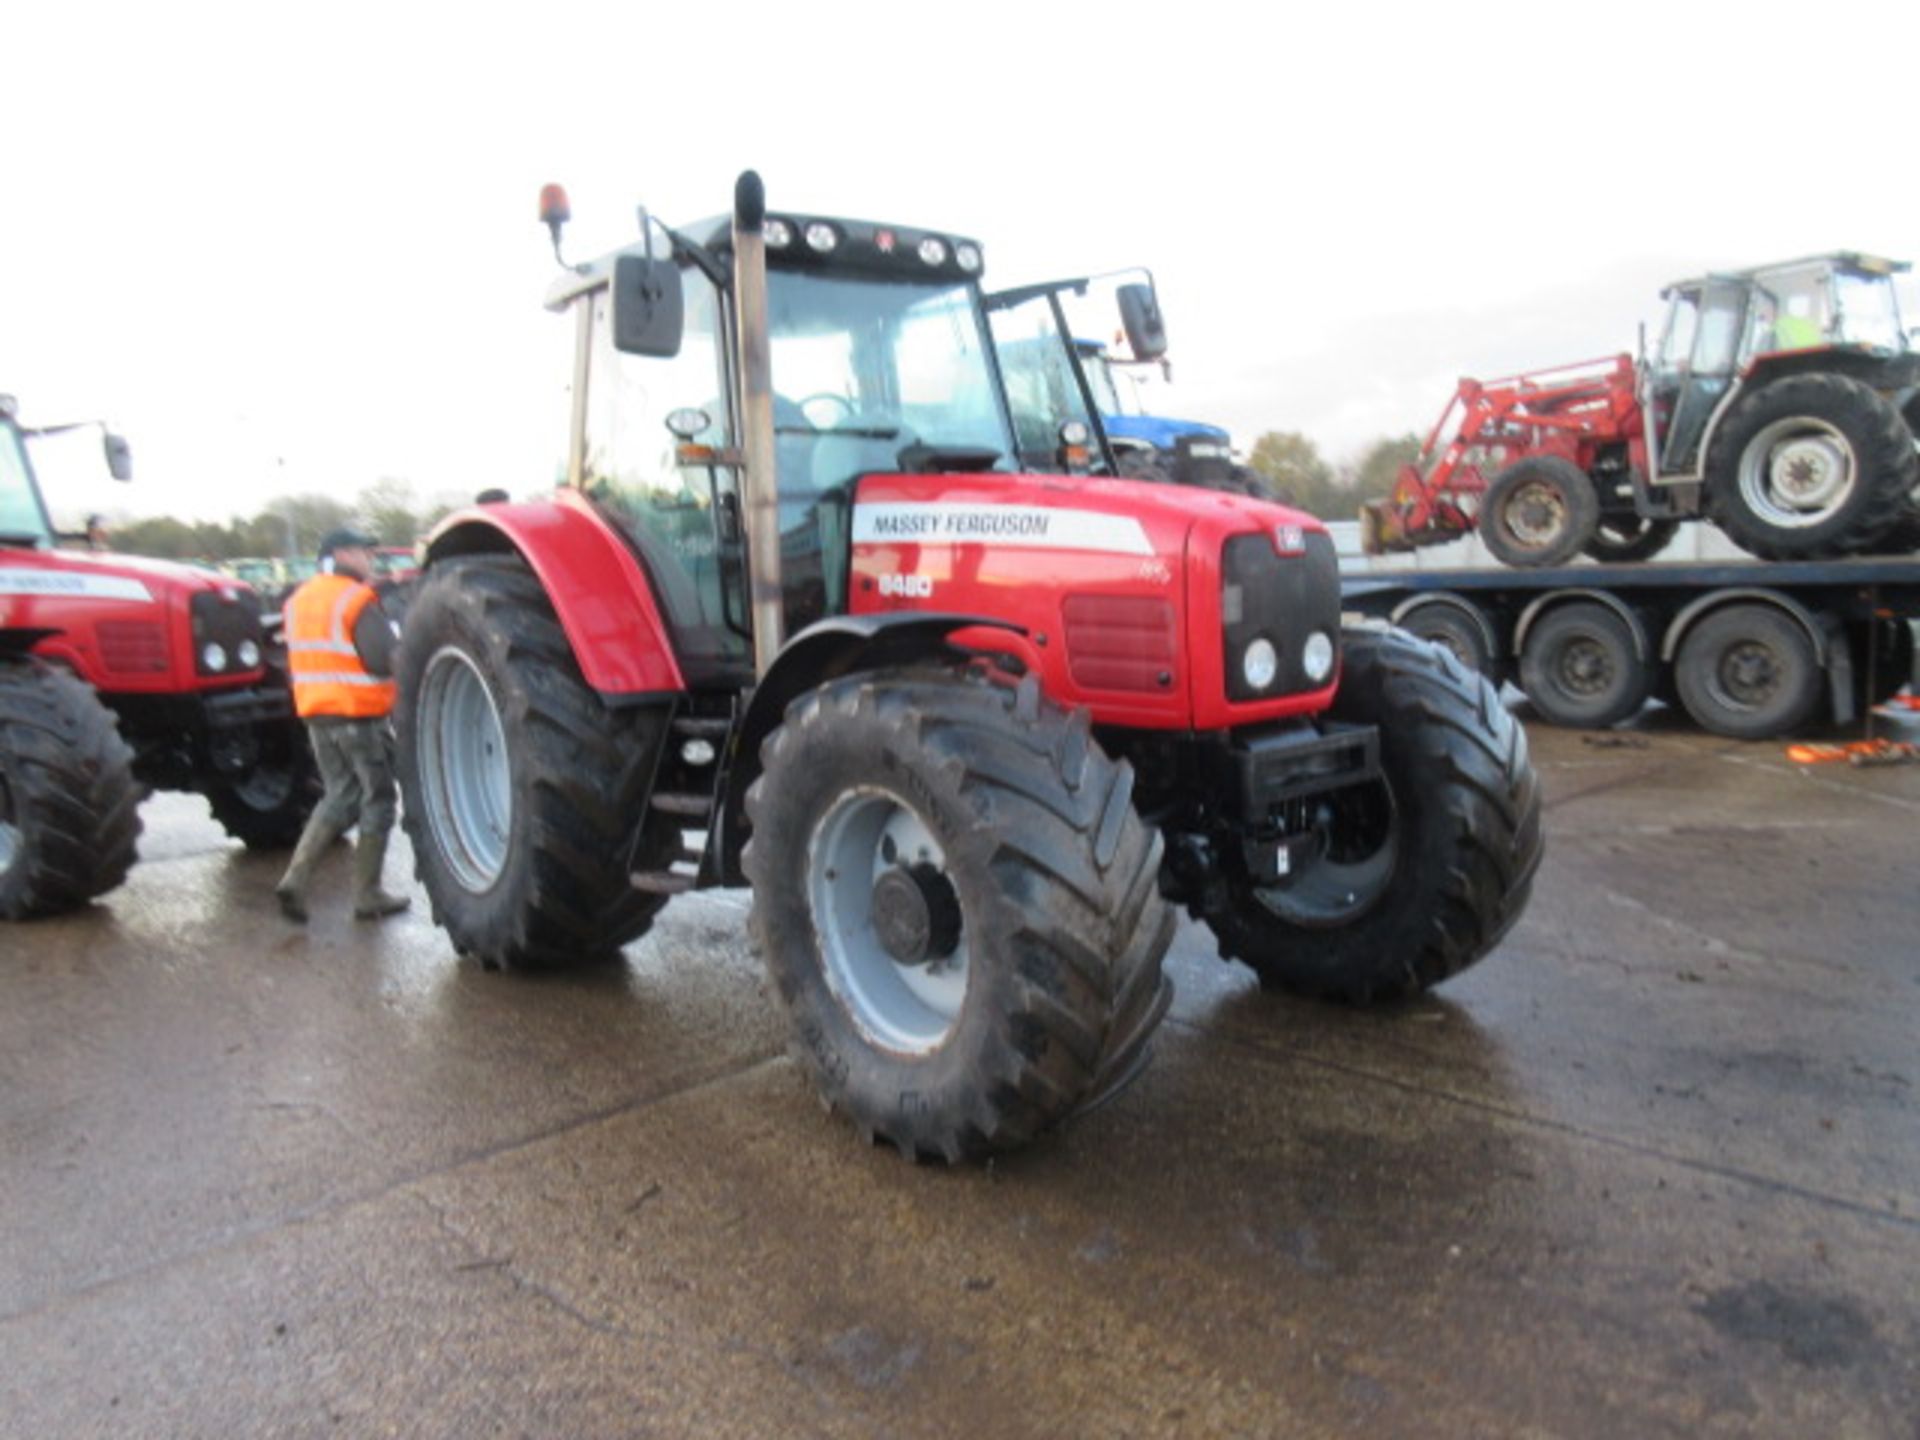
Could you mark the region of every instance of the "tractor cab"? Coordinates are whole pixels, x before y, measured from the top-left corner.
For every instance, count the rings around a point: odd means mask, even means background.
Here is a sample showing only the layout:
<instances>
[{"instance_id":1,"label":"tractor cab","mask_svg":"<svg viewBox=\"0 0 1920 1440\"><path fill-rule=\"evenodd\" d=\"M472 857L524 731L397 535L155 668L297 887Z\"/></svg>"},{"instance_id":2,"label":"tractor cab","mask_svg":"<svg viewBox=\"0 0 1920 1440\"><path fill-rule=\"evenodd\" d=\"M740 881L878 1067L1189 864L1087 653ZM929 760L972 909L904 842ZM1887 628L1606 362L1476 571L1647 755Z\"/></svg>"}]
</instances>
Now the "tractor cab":
<instances>
[{"instance_id":1,"label":"tractor cab","mask_svg":"<svg viewBox=\"0 0 1920 1440\"><path fill-rule=\"evenodd\" d=\"M864 474L1088 469L1088 443L1099 431L1081 395L1067 346L1043 314L1026 365L1008 366L994 346L1003 326L1033 323L1020 305L990 310L979 289L982 248L967 238L886 224L826 217L767 215L764 225L766 322L784 633L846 611L854 482ZM751 675L754 641L749 609L741 388L737 301L727 281L735 239L730 216L675 232L650 221L646 240L563 275L548 292L548 309L575 311L577 330L568 484L614 522L640 553L689 678L721 683ZM1157 315L1148 284L1123 290L1123 316L1146 352ZM1060 416L1070 386L1076 429ZM1029 383L1044 370L1052 384Z\"/></svg>"},{"instance_id":2,"label":"tractor cab","mask_svg":"<svg viewBox=\"0 0 1920 1440\"><path fill-rule=\"evenodd\" d=\"M1874 384L1888 372L1910 369L1911 346L1901 323L1893 276L1910 268L1907 264L1852 252L1841 252L1676 282L1661 292L1669 307L1658 346L1644 369L1643 398L1652 475L1668 482L1698 480L1714 420L1737 390L1763 376L1819 370L1839 372Z\"/></svg>"}]
</instances>

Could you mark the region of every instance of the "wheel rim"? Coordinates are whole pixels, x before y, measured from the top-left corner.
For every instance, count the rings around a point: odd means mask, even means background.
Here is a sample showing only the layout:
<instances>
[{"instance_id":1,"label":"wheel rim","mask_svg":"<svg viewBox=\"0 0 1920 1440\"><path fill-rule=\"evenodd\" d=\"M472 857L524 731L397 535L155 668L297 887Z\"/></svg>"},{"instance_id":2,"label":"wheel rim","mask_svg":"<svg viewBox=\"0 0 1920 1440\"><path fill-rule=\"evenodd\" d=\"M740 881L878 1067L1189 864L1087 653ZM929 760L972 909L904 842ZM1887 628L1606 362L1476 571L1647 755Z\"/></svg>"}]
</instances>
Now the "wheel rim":
<instances>
[{"instance_id":1,"label":"wheel rim","mask_svg":"<svg viewBox=\"0 0 1920 1440\"><path fill-rule=\"evenodd\" d=\"M1742 452L1737 479L1741 497L1748 510L1771 525L1784 528L1803 528L1821 523L1842 508L1854 492L1858 468L1850 441L1830 423L1811 417L1791 417L1771 423L1756 434Z\"/></svg>"},{"instance_id":2,"label":"wheel rim","mask_svg":"<svg viewBox=\"0 0 1920 1440\"><path fill-rule=\"evenodd\" d=\"M1756 710L1769 702L1780 692L1783 676L1783 669L1780 659L1771 646L1757 640L1745 639L1726 646L1712 670L1711 686L1715 699L1723 705L1740 710Z\"/></svg>"},{"instance_id":3,"label":"wheel rim","mask_svg":"<svg viewBox=\"0 0 1920 1440\"><path fill-rule=\"evenodd\" d=\"M948 953L905 962L890 951L877 923L875 894L884 896L907 866L919 873L918 886L951 886L944 851L920 817L893 794L863 787L843 794L818 824L809 843L807 896L829 987L865 1038L879 1047L902 1055L923 1056L938 1050L954 1033L967 993L970 969L965 927L959 929Z\"/></svg>"},{"instance_id":4,"label":"wheel rim","mask_svg":"<svg viewBox=\"0 0 1920 1440\"><path fill-rule=\"evenodd\" d=\"M1617 678L1617 666L1611 648L1589 636L1574 636L1560 647L1554 656L1551 674L1557 687L1571 696L1588 699L1607 694Z\"/></svg>"},{"instance_id":5,"label":"wheel rim","mask_svg":"<svg viewBox=\"0 0 1920 1440\"><path fill-rule=\"evenodd\" d=\"M1568 522L1568 511L1565 497L1557 487L1542 481L1533 480L1517 486L1502 508L1501 518L1504 528L1517 544L1529 549L1542 549L1553 543L1564 531Z\"/></svg>"},{"instance_id":6,"label":"wheel rim","mask_svg":"<svg viewBox=\"0 0 1920 1440\"><path fill-rule=\"evenodd\" d=\"M1259 903L1285 922L1305 928L1320 929L1342 926L1373 907L1389 892L1396 871L1401 827L1390 789L1382 782L1330 795L1316 823L1318 851L1289 884L1256 890Z\"/></svg>"},{"instance_id":7,"label":"wheel rim","mask_svg":"<svg viewBox=\"0 0 1920 1440\"><path fill-rule=\"evenodd\" d=\"M4 775L0 775L0 875L8 874L24 850L24 838L17 823L15 806L11 790Z\"/></svg>"},{"instance_id":8,"label":"wheel rim","mask_svg":"<svg viewBox=\"0 0 1920 1440\"><path fill-rule=\"evenodd\" d=\"M258 766L229 784L230 791L252 810L264 813L276 811L289 802L294 792L294 775L291 766Z\"/></svg>"},{"instance_id":9,"label":"wheel rim","mask_svg":"<svg viewBox=\"0 0 1920 1440\"><path fill-rule=\"evenodd\" d=\"M457 882L471 893L481 893L497 882L507 860L512 822L511 770L503 727L491 691L468 655L450 646L430 657L422 680L417 735L422 803L434 841Z\"/></svg>"}]
</instances>

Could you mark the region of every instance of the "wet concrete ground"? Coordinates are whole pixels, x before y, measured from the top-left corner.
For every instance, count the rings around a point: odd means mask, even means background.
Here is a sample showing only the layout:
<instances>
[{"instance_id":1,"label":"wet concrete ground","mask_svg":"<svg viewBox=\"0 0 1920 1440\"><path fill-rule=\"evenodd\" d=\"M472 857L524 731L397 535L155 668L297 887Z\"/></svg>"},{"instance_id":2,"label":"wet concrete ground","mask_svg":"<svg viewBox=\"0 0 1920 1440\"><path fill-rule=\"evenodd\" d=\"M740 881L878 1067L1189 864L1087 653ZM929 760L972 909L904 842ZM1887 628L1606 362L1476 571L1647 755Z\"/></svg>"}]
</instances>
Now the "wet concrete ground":
<instances>
[{"instance_id":1,"label":"wet concrete ground","mask_svg":"<svg viewBox=\"0 0 1920 1440\"><path fill-rule=\"evenodd\" d=\"M1549 798L1549 851L1528 916L1495 955L1409 1011L1371 1015L1268 999L1187 925L1169 962L1181 995L1149 1073L1116 1103L1033 1150L983 1170L914 1169L823 1115L784 1056L782 1025L745 943L743 893L683 897L617 969L549 978L493 975L456 960L420 912L378 927L345 918L346 850L332 860L312 927L286 926L270 900L277 863L231 846L195 799L155 799L132 881L89 913L0 934L0 1431L10 1435L975 1435L1920 1436L1920 899L1920 769L1797 771L1774 745L1739 745L1656 725L1613 749L1535 727Z\"/></svg>"}]
</instances>

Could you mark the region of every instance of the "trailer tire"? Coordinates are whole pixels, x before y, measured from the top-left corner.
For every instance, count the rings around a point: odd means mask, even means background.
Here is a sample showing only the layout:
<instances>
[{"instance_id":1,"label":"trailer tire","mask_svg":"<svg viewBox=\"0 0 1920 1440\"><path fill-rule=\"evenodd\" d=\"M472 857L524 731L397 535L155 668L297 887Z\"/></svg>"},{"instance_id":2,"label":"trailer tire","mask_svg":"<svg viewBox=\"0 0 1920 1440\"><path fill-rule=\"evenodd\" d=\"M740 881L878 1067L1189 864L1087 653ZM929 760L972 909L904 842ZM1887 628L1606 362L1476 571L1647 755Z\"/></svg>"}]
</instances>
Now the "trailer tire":
<instances>
[{"instance_id":1,"label":"trailer tire","mask_svg":"<svg viewBox=\"0 0 1920 1440\"><path fill-rule=\"evenodd\" d=\"M1520 660L1520 686L1543 718L1554 724L1571 728L1603 729L1639 713L1651 690L1652 668L1637 652L1634 632L1618 614L1597 603L1573 602L1549 610L1527 633Z\"/></svg>"},{"instance_id":2,"label":"trailer tire","mask_svg":"<svg viewBox=\"0 0 1920 1440\"><path fill-rule=\"evenodd\" d=\"M1601 517L1583 552L1600 564L1632 563L1648 559L1664 550L1678 532L1680 522L1672 520L1646 519L1636 516L1619 515Z\"/></svg>"},{"instance_id":3,"label":"trailer tire","mask_svg":"<svg viewBox=\"0 0 1920 1440\"><path fill-rule=\"evenodd\" d=\"M1519 568L1539 568L1567 563L1577 556L1592 538L1599 518L1599 499L1590 478L1573 463L1558 456L1527 456L1502 469L1489 486L1479 510L1478 526L1483 542L1500 562Z\"/></svg>"},{"instance_id":4,"label":"trailer tire","mask_svg":"<svg viewBox=\"0 0 1920 1440\"><path fill-rule=\"evenodd\" d=\"M551 967L607 959L646 930L666 898L632 888L627 867L636 823L651 825L646 854L657 855L670 843L663 823L647 818L648 789L669 719L661 707L608 708L587 685L541 584L518 557L480 556L446 562L427 571L411 604L400 659L396 711L403 820L434 915L457 950L493 967Z\"/></svg>"},{"instance_id":5,"label":"trailer tire","mask_svg":"<svg viewBox=\"0 0 1920 1440\"><path fill-rule=\"evenodd\" d=\"M216 777L206 783L204 791L215 819L250 850L278 850L296 845L309 815L325 790L302 721L288 720L289 732L274 736L249 772L234 778Z\"/></svg>"},{"instance_id":6,"label":"trailer tire","mask_svg":"<svg viewBox=\"0 0 1920 1440\"><path fill-rule=\"evenodd\" d=\"M1787 376L1749 392L1735 403L1714 435L1706 467L1706 502L1709 515L1742 549L1767 560L1807 559L1867 553L1886 540L1907 512L1920 470L1912 434L1892 404L1868 386L1842 375L1818 373Z\"/></svg>"},{"instance_id":7,"label":"trailer tire","mask_svg":"<svg viewBox=\"0 0 1920 1440\"><path fill-rule=\"evenodd\" d=\"M1682 706L1699 725L1714 733L1738 739L1761 740L1789 734L1807 722L1822 699L1822 673L1813 644L1797 620L1768 605L1732 605L1711 612L1686 632L1675 659L1675 684Z\"/></svg>"},{"instance_id":8,"label":"trailer tire","mask_svg":"<svg viewBox=\"0 0 1920 1440\"><path fill-rule=\"evenodd\" d=\"M1421 605L1406 614L1399 622L1400 626L1415 637L1446 649L1468 669L1484 676L1497 686L1501 679L1483 627L1479 620L1456 603L1449 601Z\"/></svg>"},{"instance_id":9,"label":"trailer tire","mask_svg":"<svg viewBox=\"0 0 1920 1440\"><path fill-rule=\"evenodd\" d=\"M74 909L121 885L134 861L141 827L138 808L146 790L133 776L131 751L118 732L114 716L87 685L68 674L33 658L0 660L0 920L20 920Z\"/></svg>"},{"instance_id":10,"label":"trailer tire","mask_svg":"<svg viewBox=\"0 0 1920 1440\"><path fill-rule=\"evenodd\" d=\"M1194 908L1219 940L1222 956L1249 964L1265 988L1358 1004L1405 1000L1483 959L1517 921L1527 902L1543 844L1538 784L1522 727L1502 706L1494 687L1442 649L1393 630L1349 629L1343 635L1343 673L1330 718L1377 726L1384 779L1371 801L1356 795L1351 813L1365 830L1369 805L1378 823L1384 797L1386 835L1377 849L1341 866L1345 876L1364 880L1366 893L1348 897L1352 912L1313 911L1309 903L1281 903L1282 891L1229 875L1226 903Z\"/></svg>"},{"instance_id":11,"label":"trailer tire","mask_svg":"<svg viewBox=\"0 0 1920 1440\"><path fill-rule=\"evenodd\" d=\"M742 861L753 886L752 933L792 1021L796 1057L829 1108L842 1112L866 1138L890 1141L904 1156L960 1162L1019 1145L1117 1090L1138 1069L1172 992L1160 969L1175 919L1157 889L1163 842L1134 812L1132 766L1110 759L1092 738L1084 711L1071 715L1044 699L1031 676L1013 687L971 672L929 668L866 672L832 681L797 698L762 748L763 771L745 797L753 831Z\"/></svg>"}]
</instances>

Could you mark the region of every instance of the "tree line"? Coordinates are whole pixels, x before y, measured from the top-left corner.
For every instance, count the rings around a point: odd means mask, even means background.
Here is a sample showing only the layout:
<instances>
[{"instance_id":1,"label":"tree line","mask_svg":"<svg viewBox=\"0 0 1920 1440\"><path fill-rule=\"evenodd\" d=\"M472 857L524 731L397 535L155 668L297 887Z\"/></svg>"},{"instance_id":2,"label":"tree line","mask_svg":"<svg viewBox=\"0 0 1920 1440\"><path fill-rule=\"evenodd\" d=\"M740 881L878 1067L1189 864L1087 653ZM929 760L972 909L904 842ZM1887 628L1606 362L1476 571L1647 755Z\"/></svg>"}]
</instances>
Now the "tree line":
<instances>
[{"instance_id":1,"label":"tree line","mask_svg":"<svg viewBox=\"0 0 1920 1440\"><path fill-rule=\"evenodd\" d=\"M1362 502L1382 498L1390 492L1402 468L1416 459L1421 441L1413 434L1380 438L1347 462L1336 465L1325 459L1313 441L1299 432L1268 431L1259 437L1248 456L1248 467L1259 474L1274 499L1325 520L1355 520Z\"/></svg>"},{"instance_id":2,"label":"tree line","mask_svg":"<svg viewBox=\"0 0 1920 1440\"><path fill-rule=\"evenodd\" d=\"M128 553L171 559L217 561L254 557L312 557L325 533L350 522L374 534L382 545L408 546L467 496L419 504L405 480L382 478L350 501L322 493L277 497L252 518L235 517L226 522L190 522L167 516L138 518L112 526L112 548Z\"/></svg>"}]
</instances>

